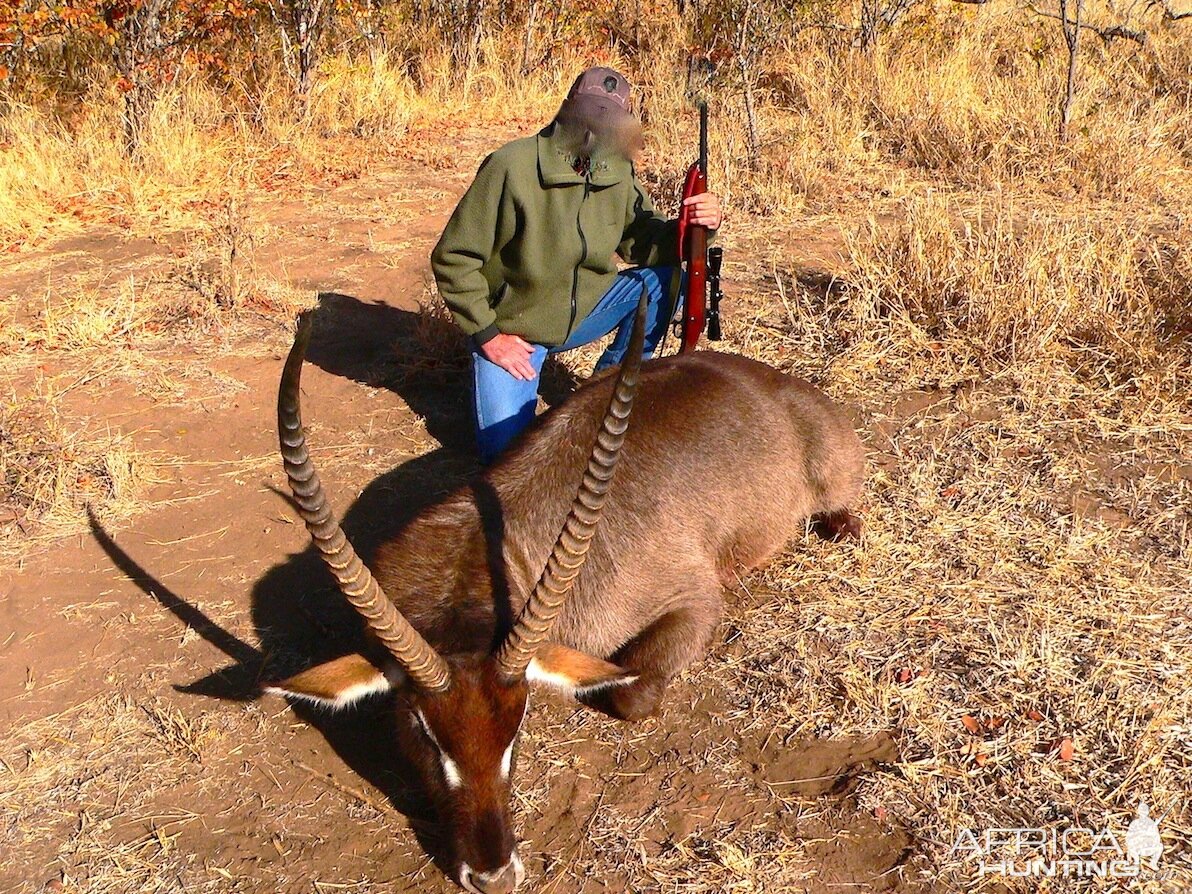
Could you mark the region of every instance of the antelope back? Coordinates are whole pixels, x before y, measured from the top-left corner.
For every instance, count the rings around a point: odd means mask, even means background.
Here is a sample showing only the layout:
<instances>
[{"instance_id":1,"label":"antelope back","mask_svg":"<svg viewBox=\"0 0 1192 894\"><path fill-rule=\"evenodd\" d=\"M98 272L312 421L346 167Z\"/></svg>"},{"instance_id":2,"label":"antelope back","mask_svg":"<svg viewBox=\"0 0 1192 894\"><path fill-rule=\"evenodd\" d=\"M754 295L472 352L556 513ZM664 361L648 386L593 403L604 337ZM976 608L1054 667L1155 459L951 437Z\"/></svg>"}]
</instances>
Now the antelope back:
<instances>
[{"instance_id":1,"label":"antelope back","mask_svg":"<svg viewBox=\"0 0 1192 894\"><path fill-rule=\"evenodd\" d=\"M760 363L732 355L700 352L645 363L618 475L588 557L554 631L553 640L586 653L608 657L650 623L681 605L712 568L727 583L735 566L756 566L801 529L805 519L821 505L847 506L861 489L864 452L847 415L812 386ZM560 528L595 424L596 408L606 403L611 385L607 376L582 387L558 410L539 418L537 426L481 479L492 507L485 515L501 524L467 535L500 547L498 591L507 587L515 610L550 549L549 532ZM476 566L455 570L457 583L476 575L492 578ZM485 551L477 547L469 552L473 561Z\"/></svg>"}]
</instances>

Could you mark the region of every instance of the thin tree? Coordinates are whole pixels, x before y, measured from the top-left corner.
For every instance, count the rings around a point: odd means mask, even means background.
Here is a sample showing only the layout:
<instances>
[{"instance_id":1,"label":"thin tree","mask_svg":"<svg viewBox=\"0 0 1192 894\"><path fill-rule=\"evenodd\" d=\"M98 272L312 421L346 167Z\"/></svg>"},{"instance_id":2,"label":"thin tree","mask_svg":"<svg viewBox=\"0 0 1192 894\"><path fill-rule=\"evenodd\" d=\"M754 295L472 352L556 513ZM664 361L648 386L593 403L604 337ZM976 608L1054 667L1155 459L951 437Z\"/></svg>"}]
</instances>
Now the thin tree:
<instances>
[{"instance_id":1,"label":"thin tree","mask_svg":"<svg viewBox=\"0 0 1192 894\"><path fill-rule=\"evenodd\" d=\"M1078 45L1083 5L1083 0L1074 0L1074 17L1069 20L1069 4L1073 0L1059 0L1061 23L1068 52L1066 87L1060 110L1059 141L1067 142L1072 106L1075 95L1076 85Z\"/></svg>"},{"instance_id":2,"label":"thin tree","mask_svg":"<svg viewBox=\"0 0 1192 894\"><path fill-rule=\"evenodd\" d=\"M758 76L757 67L757 41L751 39L751 23L755 10L755 3L751 0L745 0L737 22L736 47L736 59L741 77L746 117L747 141L750 165L755 168L760 162L760 138L756 110L755 88Z\"/></svg>"},{"instance_id":3,"label":"thin tree","mask_svg":"<svg viewBox=\"0 0 1192 894\"><path fill-rule=\"evenodd\" d=\"M309 94L313 73L317 64L322 35L328 30L334 7L330 0L269 0L268 8L277 27L281 46L283 64L294 82L300 96L305 99Z\"/></svg>"}]
</instances>

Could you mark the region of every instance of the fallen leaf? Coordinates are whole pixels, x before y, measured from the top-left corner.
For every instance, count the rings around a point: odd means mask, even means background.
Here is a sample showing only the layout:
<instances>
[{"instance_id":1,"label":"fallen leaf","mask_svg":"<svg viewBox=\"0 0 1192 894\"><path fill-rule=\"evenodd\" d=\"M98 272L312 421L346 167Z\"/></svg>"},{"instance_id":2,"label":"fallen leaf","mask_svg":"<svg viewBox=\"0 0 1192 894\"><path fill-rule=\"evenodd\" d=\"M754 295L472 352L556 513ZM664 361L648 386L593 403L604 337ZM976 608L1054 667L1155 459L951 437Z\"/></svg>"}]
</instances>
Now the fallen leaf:
<instances>
[{"instance_id":1,"label":"fallen leaf","mask_svg":"<svg viewBox=\"0 0 1192 894\"><path fill-rule=\"evenodd\" d=\"M967 714L962 716L961 721L968 732L975 735L980 733L982 730L982 725L980 721L970 715Z\"/></svg>"},{"instance_id":2,"label":"fallen leaf","mask_svg":"<svg viewBox=\"0 0 1192 894\"><path fill-rule=\"evenodd\" d=\"M1073 740L1068 737L1064 737L1059 744L1058 754L1060 761L1069 762L1073 760L1075 752L1075 748Z\"/></svg>"},{"instance_id":3,"label":"fallen leaf","mask_svg":"<svg viewBox=\"0 0 1192 894\"><path fill-rule=\"evenodd\" d=\"M984 751L983 743L976 741L971 741L966 743L961 749L962 756L970 760L979 766L984 765L988 758Z\"/></svg>"}]
</instances>

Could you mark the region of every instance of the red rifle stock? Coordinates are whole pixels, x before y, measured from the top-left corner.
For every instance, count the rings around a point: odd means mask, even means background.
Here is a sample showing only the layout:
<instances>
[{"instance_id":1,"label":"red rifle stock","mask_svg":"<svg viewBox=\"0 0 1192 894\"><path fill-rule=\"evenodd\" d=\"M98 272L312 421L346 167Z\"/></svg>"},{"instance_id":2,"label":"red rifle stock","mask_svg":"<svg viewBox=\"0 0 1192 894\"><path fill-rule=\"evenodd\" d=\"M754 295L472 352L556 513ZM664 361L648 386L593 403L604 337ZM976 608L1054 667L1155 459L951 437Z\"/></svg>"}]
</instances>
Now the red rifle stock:
<instances>
[{"instance_id":1,"label":"red rifle stock","mask_svg":"<svg viewBox=\"0 0 1192 894\"><path fill-rule=\"evenodd\" d=\"M707 250L708 228L690 223L691 208L683 204L678 218L678 239L681 262L685 269L686 277L682 292L682 311L680 353L686 353L695 349L706 322L707 292ZM683 190L683 200L707 192L707 104L700 103L700 158L688 169Z\"/></svg>"}]
</instances>

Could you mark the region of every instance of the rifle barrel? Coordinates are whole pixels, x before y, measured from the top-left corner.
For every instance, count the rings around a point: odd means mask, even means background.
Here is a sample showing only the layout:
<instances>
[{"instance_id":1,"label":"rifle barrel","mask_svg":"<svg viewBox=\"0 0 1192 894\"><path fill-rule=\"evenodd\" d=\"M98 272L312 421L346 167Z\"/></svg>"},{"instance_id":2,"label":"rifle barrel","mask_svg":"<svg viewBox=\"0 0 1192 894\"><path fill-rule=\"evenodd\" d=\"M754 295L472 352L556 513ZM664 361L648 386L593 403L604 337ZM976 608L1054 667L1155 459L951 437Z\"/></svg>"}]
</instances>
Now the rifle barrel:
<instances>
[{"instance_id":1,"label":"rifle barrel","mask_svg":"<svg viewBox=\"0 0 1192 894\"><path fill-rule=\"evenodd\" d=\"M701 174L706 178L707 174L708 148L708 106L706 101L701 101L699 105L700 119L700 133L699 164Z\"/></svg>"}]
</instances>

